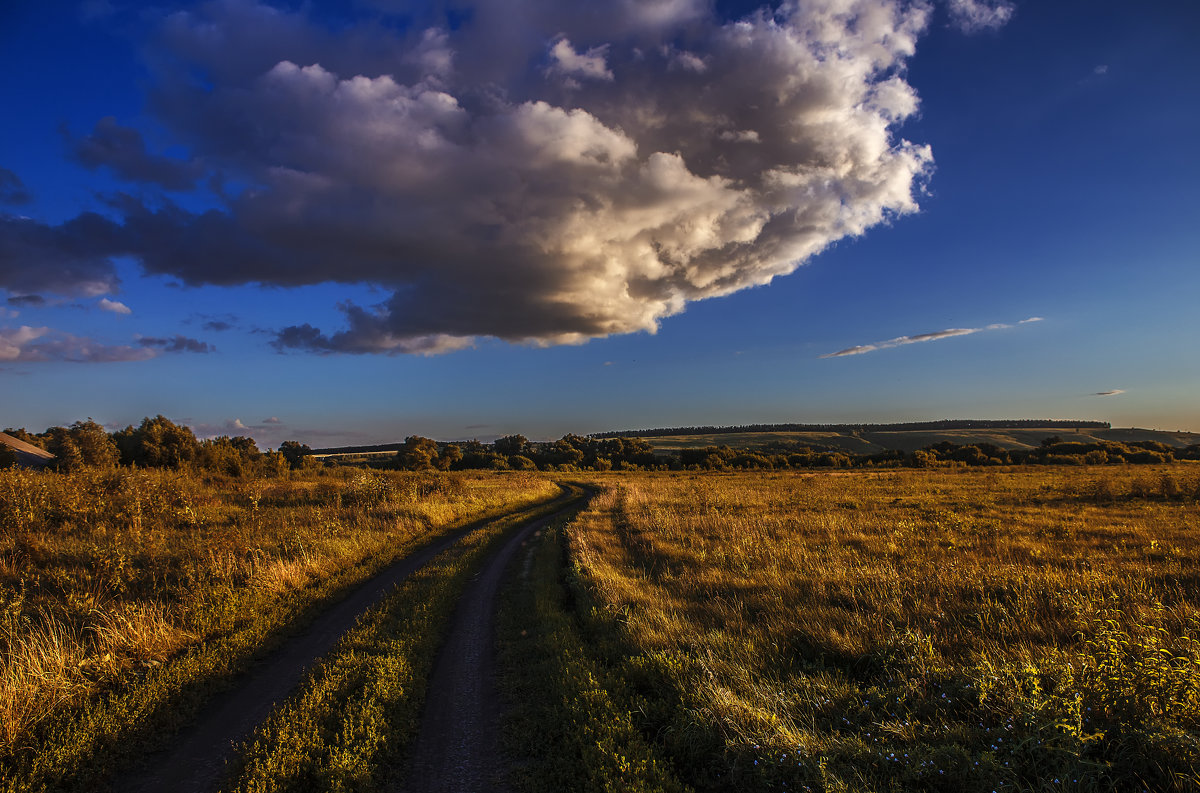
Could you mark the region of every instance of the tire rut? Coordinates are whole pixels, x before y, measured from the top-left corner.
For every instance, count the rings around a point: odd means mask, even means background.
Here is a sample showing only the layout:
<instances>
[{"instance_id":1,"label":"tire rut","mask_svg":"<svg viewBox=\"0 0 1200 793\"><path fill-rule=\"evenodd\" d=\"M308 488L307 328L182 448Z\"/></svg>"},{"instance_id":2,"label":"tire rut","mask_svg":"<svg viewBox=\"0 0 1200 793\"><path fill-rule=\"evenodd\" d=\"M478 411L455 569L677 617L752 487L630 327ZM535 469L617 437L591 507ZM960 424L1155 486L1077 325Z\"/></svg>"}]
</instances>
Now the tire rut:
<instances>
[{"instance_id":1,"label":"tire rut","mask_svg":"<svg viewBox=\"0 0 1200 793\"><path fill-rule=\"evenodd\" d=\"M253 668L235 687L216 696L169 748L148 756L147 766L114 784L112 789L137 793L214 793L221 785L236 746L247 739L268 714L298 686L307 670L329 652L364 612L383 601L402 581L469 534L501 519L559 502L568 503L576 496L569 492L552 501L472 523L418 549L389 566L318 616L310 625Z\"/></svg>"},{"instance_id":2,"label":"tire rut","mask_svg":"<svg viewBox=\"0 0 1200 793\"><path fill-rule=\"evenodd\" d=\"M523 527L491 557L460 598L448 632L431 672L418 735L413 745L405 793L469 793L473 791L503 791L498 732L500 706L495 677L495 605L500 584L517 551L547 525L578 505L572 505Z\"/></svg>"}]
</instances>

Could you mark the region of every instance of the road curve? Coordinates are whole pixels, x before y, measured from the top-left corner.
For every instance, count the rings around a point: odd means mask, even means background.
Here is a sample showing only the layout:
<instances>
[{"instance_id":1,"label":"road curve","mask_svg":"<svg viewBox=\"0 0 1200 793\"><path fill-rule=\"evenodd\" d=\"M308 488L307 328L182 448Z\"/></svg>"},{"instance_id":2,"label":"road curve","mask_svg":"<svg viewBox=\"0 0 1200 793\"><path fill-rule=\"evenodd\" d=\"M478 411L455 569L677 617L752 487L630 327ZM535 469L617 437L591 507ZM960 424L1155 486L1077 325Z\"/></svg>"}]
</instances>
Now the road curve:
<instances>
[{"instance_id":1,"label":"road curve","mask_svg":"<svg viewBox=\"0 0 1200 793\"><path fill-rule=\"evenodd\" d=\"M536 533L573 507L568 507L528 525L513 535L487 563L461 596L448 633L431 673L418 736L412 746L406 793L465 793L501 790L498 736L499 700L495 682L495 603L500 585L513 556Z\"/></svg>"},{"instance_id":2,"label":"road curve","mask_svg":"<svg viewBox=\"0 0 1200 793\"><path fill-rule=\"evenodd\" d=\"M294 637L248 673L236 687L217 696L168 749L150 755L144 768L114 785L114 789L139 793L211 793L219 788L234 750L300 682L304 673L311 665L329 652L343 635L354 626L360 615L382 601L400 583L467 534L495 521L531 509L537 506L472 523L420 548L377 574L322 614L301 634ZM575 495L568 494L556 500L569 502Z\"/></svg>"}]
</instances>

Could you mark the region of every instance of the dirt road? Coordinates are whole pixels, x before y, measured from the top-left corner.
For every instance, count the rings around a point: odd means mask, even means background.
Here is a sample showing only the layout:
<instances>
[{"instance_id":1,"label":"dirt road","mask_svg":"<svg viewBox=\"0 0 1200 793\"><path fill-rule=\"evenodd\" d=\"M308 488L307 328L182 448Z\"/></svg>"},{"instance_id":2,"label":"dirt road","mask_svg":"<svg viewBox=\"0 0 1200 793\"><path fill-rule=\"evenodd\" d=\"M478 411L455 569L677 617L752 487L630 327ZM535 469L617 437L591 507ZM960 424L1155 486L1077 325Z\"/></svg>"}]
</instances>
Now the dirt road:
<instances>
[{"instance_id":1,"label":"dirt road","mask_svg":"<svg viewBox=\"0 0 1200 793\"><path fill-rule=\"evenodd\" d=\"M495 678L495 601L505 573L515 553L550 522L562 516L562 511L524 527L510 538L488 562L461 597L450 628L431 675L418 738L412 747L406 793L465 793L505 790L501 784L498 739L499 704Z\"/></svg>"},{"instance_id":2,"label":"dirt road","mask_svg":"<svg viewBox=\"0 0 1200 793\"><path fill-rule=\"evenodd\" d=\"M220 695L208 706L195 724L184 732L170 749L152 755L140 772L113 785L116 790L144 793L206 793L217 790L236 745L248 738L254 728L264 720L272 708L296 687L309 667L333 648L342 635L352 628L361 614L380 602L401 582L468 533L497 519L474 523L423 547L384 570L320 616L301 634L295 637L253 670L233 689Z\"/></svg>"}]
</instances>

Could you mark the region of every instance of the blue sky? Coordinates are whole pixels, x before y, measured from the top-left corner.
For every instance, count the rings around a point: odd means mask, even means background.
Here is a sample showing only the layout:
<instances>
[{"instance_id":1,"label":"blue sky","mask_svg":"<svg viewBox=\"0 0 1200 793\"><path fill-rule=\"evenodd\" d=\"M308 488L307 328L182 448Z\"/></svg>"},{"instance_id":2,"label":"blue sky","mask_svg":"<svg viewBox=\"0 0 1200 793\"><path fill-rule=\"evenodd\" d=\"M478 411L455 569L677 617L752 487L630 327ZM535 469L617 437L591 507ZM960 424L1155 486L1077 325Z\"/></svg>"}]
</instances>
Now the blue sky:
<instances>
[{"instance_id":1,"label":"blue sky","mask_svg":"<svg viewBox=\"0 0 1200 793\"><path fill-rule=\"evenodd\" d=\"M246 0L144 7L113 2L6 4L0 12L0 67L12 78L0 83L0 425L40 429L90 416L117 427L160 412L206 433L252 434L267 446L292 437L315 445L428 436L449 439L673 425L1044 417L1112 420L1114 425L1200 431L1200 261L1200 55L1192 41L1200 8L1190 3L1045 2L844 0L781 7L693 2L613 2L598 19L585 3L492 2L269 5Z\"/></svg>"}]
</instances>

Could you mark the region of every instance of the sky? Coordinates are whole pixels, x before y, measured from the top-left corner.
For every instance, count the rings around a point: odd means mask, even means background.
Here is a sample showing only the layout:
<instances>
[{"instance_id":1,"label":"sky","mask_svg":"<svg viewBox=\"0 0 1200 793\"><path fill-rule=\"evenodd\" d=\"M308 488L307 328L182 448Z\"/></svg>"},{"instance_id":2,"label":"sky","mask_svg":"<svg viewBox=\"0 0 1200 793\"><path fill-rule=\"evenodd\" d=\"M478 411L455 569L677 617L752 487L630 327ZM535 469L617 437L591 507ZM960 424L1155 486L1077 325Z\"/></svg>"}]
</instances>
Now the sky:
<instances>
[{"instance_id":1,"label":"sky","mask_svg":"<svg viewBox=\"0 0 1200 793\"><path fill-rule=\"evenodd\" d=\"M162 413L204 435L252 435L266 448L292 438L316 446L394 441L416 433L445 440L673 426L792 422L886 422L962 418L1100 419L1121 426L1200 431L1200 48L1200 5L1164 0L1134 4L1105 0L821 0L767 4L697 0L560 0L138 3L13 1L0 11L0 425L38 430L91 417L113 429Z\"/></svg>"}]
</instances>

